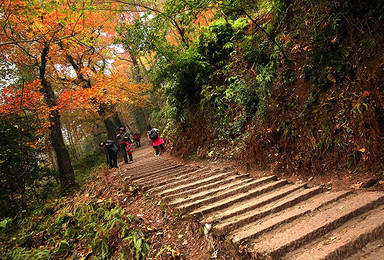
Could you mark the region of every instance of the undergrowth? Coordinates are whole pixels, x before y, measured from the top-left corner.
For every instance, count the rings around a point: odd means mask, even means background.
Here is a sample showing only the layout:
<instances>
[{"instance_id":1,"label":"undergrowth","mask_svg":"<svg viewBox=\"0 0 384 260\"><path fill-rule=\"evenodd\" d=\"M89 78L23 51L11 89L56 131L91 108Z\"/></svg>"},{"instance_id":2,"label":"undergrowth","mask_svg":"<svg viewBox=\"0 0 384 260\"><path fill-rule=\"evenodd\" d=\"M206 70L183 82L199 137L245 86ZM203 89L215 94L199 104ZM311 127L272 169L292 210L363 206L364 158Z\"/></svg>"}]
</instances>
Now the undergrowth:
<instances>
[{"instance_id":1,"label":"undergrowth","mask_svg":"<svg viewBox=\"0 0 384 260\"><path fill-rule=\"evenodd\" d=\"M141 230L136 228L133 224L135 217L126 213L125 209L111 200L95 199L84 200L74 205L72 198L63 198L48 203L39 210L35 210L31 216L19 221L16 226L11 223L2 223L0 230L2 249L4 259L57 259L68 258L85 259L91 256L97 259L125 259L130 258L141 259L149 253L149 246Z\"/></svg>"},{"instance_id":2,"label":"undergrowth","mask_svg":"<svg viewBox=\"0 0 384 260\"><path fill-rule=\"evenodd\" d=\"M0 259L61 259L66 258L87 259L91 256L95 259L143 259L149 252L149 246L143 232L134 224L135 217L126 213L126 209L122 207L116 202L109 198L102 198L89 195L95 184L91 174L98 172L105 166L103 153L93 151L83 155L75 165L76 180L80 187L74 190L68 191L60 190L57 185L51 185L48 196L38 202L32 203L27 211L20 215L5 218L0 221ZM126 189L126 196L136 196L137 188ZM84 194L84 198L79 198L77 193Z\"/></svg>"}]
</instances>

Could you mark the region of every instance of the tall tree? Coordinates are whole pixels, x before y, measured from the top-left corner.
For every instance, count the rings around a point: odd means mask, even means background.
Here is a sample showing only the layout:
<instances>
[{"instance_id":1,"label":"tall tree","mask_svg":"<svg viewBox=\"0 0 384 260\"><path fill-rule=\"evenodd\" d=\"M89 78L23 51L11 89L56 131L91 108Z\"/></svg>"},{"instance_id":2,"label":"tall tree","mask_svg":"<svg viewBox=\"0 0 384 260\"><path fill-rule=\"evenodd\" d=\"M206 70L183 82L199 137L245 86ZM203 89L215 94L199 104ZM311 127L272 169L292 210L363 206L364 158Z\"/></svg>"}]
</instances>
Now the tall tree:
<instances>
[{"instance_id":1,"label":"tall tree","mask_svg":"<svg viewBox=\"0 0 384 260\"><path fill-rule=\"evenodd\" d=\"M22 1L10 0L1 2L1 11L2 15L0 19L1 30L0 35L2 40L0 44L0 54L3 59L21 68L26 64L34 68L36 74L35 78L40 80L40 92L43 94L45 103L49 111L49 138L58 160L59 176L62 187L70 187L75 185L75 178L68 151L65 145L61 130L60 117L60 112L57 106L57 97L53 88L50 70L56 65L51 63L52 58L56 55L61 55L57 51L56 45L61 41L71 39L76 42L76 36L81 34L86 18L86 10L82 4L60 0L55 0L47 2L39 1Z\"/></svg>"}]
</instances>

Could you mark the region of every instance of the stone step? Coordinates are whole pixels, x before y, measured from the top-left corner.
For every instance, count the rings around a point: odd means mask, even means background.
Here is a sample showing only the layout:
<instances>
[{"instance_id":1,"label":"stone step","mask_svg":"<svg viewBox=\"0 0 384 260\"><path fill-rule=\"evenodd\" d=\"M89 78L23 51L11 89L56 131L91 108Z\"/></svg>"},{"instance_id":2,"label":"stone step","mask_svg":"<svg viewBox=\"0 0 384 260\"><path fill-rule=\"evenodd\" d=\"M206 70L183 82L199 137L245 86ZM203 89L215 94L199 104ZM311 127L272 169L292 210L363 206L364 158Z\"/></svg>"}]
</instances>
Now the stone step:
<instances>
[{"instance_id":1,"label":"stone step","mask_svg":"<svg viewBox=\"0 0 384 260\"><path fill-rule=\"evenodd\" d=\"M234 203L235 200L233 198L227 198L223 201L220 201L204 207L198 209L190 213L192 215L204 215L201 223L211 223L221 221L225 219L229 218L235 215L238 215L265 205L272 202L277 200L289 194L298 190L306 187L306 184L301 184L297 185L276 186L275 189L270 190L268 193L263 193L259 196L253 196L246 200L240 202ZM219 206L226 202L229 207L221 207ZM243 194L239 194L233 197L243 196ZM216 210L209 210L208 208L212 208ZM214 207L217 205L218 207Z\"/></svg>"},{"instance_id":2,"label":"stone step","mask_svg":"<svg viewBox=\"0 0 384 260\"><path fill-rule=\"evenodd\" d=\"M152 166L147 166L142 168L138 168L132 169L126 168L126 172L130 175L130 177L138 178L137 177L145 176L153 172L161 169L165 167L169 167L169 165L150 165Z\"/></svg>"},{"instance_id":3,"label":"stone step","mask_svg":"<svg viewBox=\"0 0 384 260\"><path fill-rule=\"evenodd\" d=\"M146 190L166 201L174 208L185 210L188 216L192 215L202 218L201 223L212 223L214 235L227 237L225 244L237 249L248 248L249 255L253 254L253 258L268 259L347 259L351 260L366 259L384 259L383 203L379 197L375 201L375 195L367 195L363 192L356 195L350 191L338 192L323 192L320 187L304 189L305 184L297 185L283 185L284 181L276 181L276 177L251 188L243 185L253 185L257 181L248 176L231 172L227 169L211 170L182 165L165 157L154 157L152 147L135 149L134 157L135 163L121 166L122 173L129 177Z\"/></svg>"},{"instance_id":4,"label":"stone step","mask_svg":"<svg viewBox=\"0 0 384 260\"><path fill-rule=\"evenodd\" d=\"M162 171L152 175L146 176L144 176L135 180L137 182L144 183L150 181L152 181L156 179L160 179L165 178L165 177L174 175L180 172L187 171L191 171L198 170L198 168L194 168L185 166L181 166L183 167L179 167L171 169L167 171Z\"/></svg>"},{"instance_id":5,"label":"stone step","mask_svg":"<svg viewBox=\"0 0 384 260\"><path fill-rule=\"evenodd\" d=\"M191 185L187 184L182 186L178 186L177 188L166 190L158 194L159 195L165 200L163 201L171 201L177 198L188 196L191 194L195 194L199 192L220 186L231 182L237 180L243 180L247 182L254 180L250 178L247 175L235 174L223 179L220 178L214 182L203 185L201 185L197 187L191 187Z\"/></svg>"},{"instance_id":6,"label":"stone step","mask_svg":"<svg viewBox=\"0 0 384 260\"><path fill-rule=\"evenodd\" d=\"M249 241L251 252L255 255L267 255L273 258L279 258L290 251L294 250L342 225L349 220L363 213L376 207L384 202L384 193L367 192L354 196L350 196L331 207L326 207L304 217L290 223L288 227L284 226L280 230L278 229L273 230L270 235L265 235L261 238Z\"/></svg>"},{"instance_id":7,"label":"stone step","mask_svg":"<svg viewBox=\"0 0 384 260\"><path fill-rule=\"evenodd\" d=\"M233 174L232 172L222 172L219 170L209 170L205 169L205 170L196 171L191 173L189 177L172 183L150 189L148 192L156 194L157 196L161 196L161 193L162 195L164 191L167 191L171 189L176 189L183 186L187 185L194 186L196 187L204 184L207 183L213 182L214 180L221 179L225 178Z\"/></svg>"},{"instance_id":8,"label":"stone step","mask_svg":"<svg viewBox=\"0 0 384 260\"><path fill-rule=\"evenodd\" d=\"M131 174L131 179L135 181L145 177L153 176L159 173L163 173L173 169L181 167L181 165L172 165L167 167L154 170L153 171L149 170L146 172L138 174Z\"/></svg>"},{"instance_id":9,"label":"stone step","mask_svg":"<svg viewBox=\"0 0 384 260\"><path fill-rule=\"evenodd\" d=\"M270 177L265 177L260 179L249 182L235 188L231 189L227 191L223 191L213 196L190 202L184 204L177 207L175 208L178 210L183 212L192 211L202 206L226 198L226 197L234 195L238 193L243 193L256 188L264 184L272 181L276 181L277 177L275 176L268 176ZM251 196L251 193L246 195ZM239 198L242 199L247 199L246 198L242 197L244 198Z\"/></svg>"},{"instance_id":10,"label":"stone step","mask_svg":"<svg viewBox=\"0 0 384 260\"><path fill-rule=\"evenodd\" d=\"M231 242L235 244L239 244L243 243L248 240L259 237L263 234L273 229L286 223L289 223L306 214L308 214L319 208L327 205L347 196L351 194L351 191L342 191L340 192L329 192L323 193L316 195L309 200L304 201L293 207L288 208L283 211L278 212L264 217L256 221L244 226L239 229L233 231L228 237Z\"/></svg>"},{"instance_id":11,"label":"stone step","mask_svg":"<svg viewBox=\"0 0 384 260\"><path fill-rule=\"evenodd\" d=\"M131 172L141 172L152 169L155 167L168 167L171 165L177 165L173 163L168 161L162 160L157 160L153 161L151 160L138 163L140 162L135 161L135 162L131 164L125 165L125 168L129 170Z\"/></svg>"},{"instance_id":12,"label":"stone step","mask_svg":"<svg viewBox=\"0 0 384 260\"><path fill-rule=\"evenodd\" d=\"M175 181L182 180L180 179L187 178L192 172L201 171L191 168L189 169L179 170L167 173L167 175L159 176L155 178L151 179L148 179L137 183L145 190L145 191L169 184L173 183Z\"/></svg>"},{"instance_id":13,"label":"stone step","mask_svg":"<svg viewBox=\"0 0 384 260\"><path fill-rule=\"evenodd\" d=\"M167 165L159 165L161 166L156 166L148 167L141 169L134 169L136 170L127 169L127 173L132 180L135 180L140 178L147 177L152 175L152 173L159 171L159 172L163 172L163 168L167 168L171 166Z\"/></svg>"},{"instance_id":14,"label":"stone step","mask_svg":"<svg viewBox=\"0 0 384 260\"><path fill-rule=\"evenodd\" d=\"M164 163L164 161L162 160L154 160L156 161L151 160L148 158L142 158L142 156L134 156L134 163L132 164L126 165L127 168L132 168L130 169L144 167L148 165L159 163Z\"/></svg>"},{"instance_id":15,"label":"stone step","mask_svg":"<svg viewBox=\"0 0 384 260\"><path fill-rule=\"evenodd\" d=\"M136 168L141 168L146 167L150 165L159 164L164 164L167 162L164 160L151 160L154 158L144 158L136 156L134 156L134 163L132 164L127 165L127 168L133 169Z\"/></svg>"},{"instance_id":16,"label":"stone step","mask_svg":"<svg viewBox=\"0 0 384 260\"><path fill-rule=\"evenodd\" d=\"M255 209L247 212L224 220L213 226L213 232L217 235L225 235L232 231L249 223L257 220L265 216L282 210L292 206L313 196L317 194L322 192L322 187L312 187L293 194L274 203L272 205L268 204L260 208Z\"/></svg>"},{"instance_id":17,"label":"stone step","mask_svg":"<svg viewBox=\"0 0 384 260\"><path fill-rule=\"evenodd\" d=\"M359 251L355 253L347 258L343 259L350 260L379 260L383 259L384 253L384 233L382 234L381 235L381 239L378 239L370 243L365 246Z\"/></svg>"},{"instance_id":18,"label":"stone step","mask_svg":"<svg viewBox=\"0 0 384 260\"><path fill-rule=\"evenodd\" d=\"M176 207L186 203L206 198L206 197L215 195L219 193L245 184L250 182L251 180L252 179L247 179L243 180L239 179L241 180L234 180L231 182L205 190L202 191L188 196L183 197L179 197L173 200L168 203L169 206Z\"/></svg>"},{"instance_id":19,"label":"stone step","mask_svg":"<svg viewBox=\"0 0 384 260\"><path fill-rule=\"evenodd\" d=\"M176 168L167 172L162 173L154 176L151 178L152 177L147 177L137 180L136 182L142 186L149 186L152 184L159 184L163 182L167 182L171 180L174 180L183 176L188 176L191 172L196 171L196 169L188 167L182 167L180 168Z\"/></svg>"},{"instance_id":20,"label":"stone step","mask_svg":"<svg viewBox=\"0 0 384 260\"><path fill-rule=\"evenodd\" d=\"M306 246L302 247L295 251L285 255L283 259L288 259L305 260L313 258L314 259L324 260L329 259L344 259L380 236L384 234L384 207L382 206L379 208L368 212L346 223L337 229L330 232ZM384 259L384 255L380 256Z\"/></svg>"},{"instance_id":21,"label":"stone step","mask_svg":"<svg viewBox=\"0 0 384 260\"><path fill-rule=\"evenodd\" d=\"M382 260L384 255L384 246L382 247L376 251L369 254L367 254L366 258L363 259L367 260L380 260L380 259Z\"/></svg>"}]
</instances>

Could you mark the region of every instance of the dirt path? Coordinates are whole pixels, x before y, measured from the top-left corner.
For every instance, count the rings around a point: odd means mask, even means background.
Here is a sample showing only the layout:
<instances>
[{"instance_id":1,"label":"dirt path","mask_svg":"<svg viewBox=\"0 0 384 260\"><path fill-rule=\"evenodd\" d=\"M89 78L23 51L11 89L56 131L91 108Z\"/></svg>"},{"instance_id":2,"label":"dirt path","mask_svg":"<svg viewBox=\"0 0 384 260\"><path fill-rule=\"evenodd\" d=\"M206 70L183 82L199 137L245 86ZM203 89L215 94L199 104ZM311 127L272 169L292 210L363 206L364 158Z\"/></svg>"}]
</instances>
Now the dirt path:
<instances>
[{"instance_id":1,"label":"dirt path","mask_svg":"<svg viewBox=\"0 0 384 260\"><path fill-rule=\"evenodd\" d=\"M155 157L153 149L147 146L137 150L134 155L135 162L122 168L133 182L138 184L149 195L167 203L171 208L189 218L199 222L214 238L223 242L229 248L251 258L264 259L347 259L383 259L384 245L384 191L325 191L319 186L312 187L305 183L294 183L272 176L255 179L246 174L242 174L223 168L196 167L177 163L163 156Z\"/></svg>"}]
</instances>

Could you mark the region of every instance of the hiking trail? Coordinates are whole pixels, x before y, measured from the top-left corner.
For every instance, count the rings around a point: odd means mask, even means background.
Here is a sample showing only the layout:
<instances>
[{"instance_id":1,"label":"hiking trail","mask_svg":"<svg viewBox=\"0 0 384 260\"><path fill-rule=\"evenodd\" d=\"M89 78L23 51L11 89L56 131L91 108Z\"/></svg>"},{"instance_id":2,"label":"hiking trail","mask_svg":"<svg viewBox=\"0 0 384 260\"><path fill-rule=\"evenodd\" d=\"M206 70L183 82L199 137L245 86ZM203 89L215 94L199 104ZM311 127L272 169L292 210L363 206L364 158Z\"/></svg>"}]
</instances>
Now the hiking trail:
<instances>
[{"instance_id":1,"label":"hiking trail","mask_svg":"<svg viewBox=\"0 0 384 260\"><path fill-rule=\"evenodd\" d=\"M305 183L292 183L272 175L257 179L225 168L198 167L176 163L162 156L155 158L153 149L145 143L142 148L135 150L134 156L135 162L122 168L129 178L151 196L165 202L173 209L183 214L185 218L194 219L211 231L215 239L224 239L226 247L249 255L253 258L264 259L383 259L384 249L384 191L325 191L321 186L310 186Z\"/></svg>"}]
</instances>

